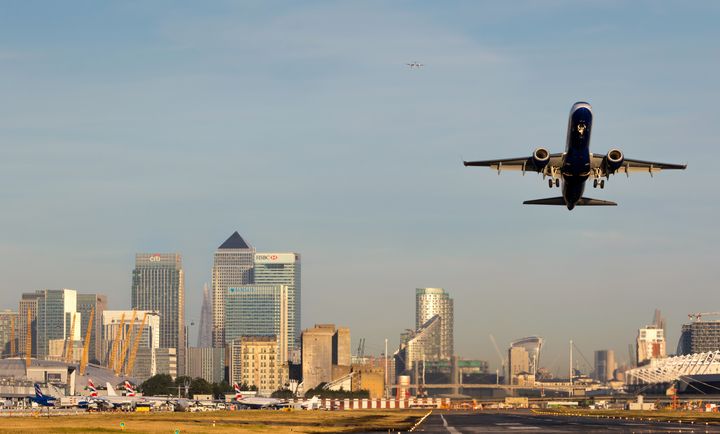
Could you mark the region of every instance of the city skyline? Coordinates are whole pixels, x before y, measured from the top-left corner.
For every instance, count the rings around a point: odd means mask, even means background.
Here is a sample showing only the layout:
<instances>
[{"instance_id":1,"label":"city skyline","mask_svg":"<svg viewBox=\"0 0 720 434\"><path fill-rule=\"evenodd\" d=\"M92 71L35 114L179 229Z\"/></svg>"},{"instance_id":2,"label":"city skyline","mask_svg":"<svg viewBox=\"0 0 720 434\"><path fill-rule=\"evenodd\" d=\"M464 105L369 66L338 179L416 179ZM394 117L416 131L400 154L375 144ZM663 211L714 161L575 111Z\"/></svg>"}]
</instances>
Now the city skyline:
<instances>
[{"instance_id":1,"label":"city skyline","mask_svg":"<svg viewBox=\"0 0 720 434\"><path fill-rule=\"evenodd\" d=\"M214 251L236 229L261 251L301 252L303 262L302 329L319 321L347 325L356 339L366 337L368 353L381 354L386 337L396 349L399 332L414 325L414 288L445 287L455 300L455 353L497 364L489 333L504 347L521 336L543 336L544 361L567 370L567 343L571 338L589 358L594 350L613 349L619 364L656 307L667 315L667 349L673 352L688 313L713 310L718 234L714 227L720 213L714 166L718 57L717 3L602 2L575 9L570 3L491 4L461 1L447 5L391 3L281 5L117 3L92 6L65 2L43 6L19 3L0 18L0 90L9 103L0 108L0 136L3 159L0 228L0 307L15 309L22 292L73 287L79 293L106 294L111 309L129 308L133 254L141 252L181 252L186 276L186 323L199 323L203 283L210 282ZM554 210L522 208L521 201L549 193L534 177L464 170L462 159L530 154L536 146L561 147L569 105L587 99L596 111L592 149L602 153L617 145L630 159L639 155L689 164L686 172L612 177L598 198L617 200L617 209ZM411 71L404 63L417 60L425 66ZM190 326L190 343L198 331Z\"/></svg>"}]
</instances>

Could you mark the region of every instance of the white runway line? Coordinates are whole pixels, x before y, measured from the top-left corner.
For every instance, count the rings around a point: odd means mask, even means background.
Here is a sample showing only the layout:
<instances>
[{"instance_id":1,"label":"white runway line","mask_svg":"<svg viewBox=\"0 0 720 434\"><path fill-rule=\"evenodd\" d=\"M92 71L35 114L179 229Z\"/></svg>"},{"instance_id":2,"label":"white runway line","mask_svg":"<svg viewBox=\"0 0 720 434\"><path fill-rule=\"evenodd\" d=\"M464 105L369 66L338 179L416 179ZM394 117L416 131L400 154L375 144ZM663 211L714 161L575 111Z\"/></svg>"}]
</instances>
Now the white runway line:
<instances>
[{"instance_id":1,"label":"white runway line","mask_svg":"<svg viewBox=\"0 0 720 434\"><path fill-rule=\"evenodd\" d=\"M461 434L461 432L451 426L448 426L448 424L446 420L443 415L440 415L442 419L443 423L443 425L447 430L450 434Z\"/></svg>"}]
</instances>

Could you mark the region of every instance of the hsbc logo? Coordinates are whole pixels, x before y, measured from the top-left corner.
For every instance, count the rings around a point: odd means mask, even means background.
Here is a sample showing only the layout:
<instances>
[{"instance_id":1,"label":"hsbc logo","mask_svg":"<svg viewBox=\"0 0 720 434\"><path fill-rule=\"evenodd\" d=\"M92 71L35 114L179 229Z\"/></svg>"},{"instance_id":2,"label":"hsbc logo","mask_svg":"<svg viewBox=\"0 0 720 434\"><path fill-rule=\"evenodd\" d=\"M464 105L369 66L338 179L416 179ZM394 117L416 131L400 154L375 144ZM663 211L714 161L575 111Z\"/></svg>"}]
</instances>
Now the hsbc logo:
<instances>
[{"instance_id":1,"label":"hsbc logo","mask_svg":"<svg viewBox=\"0 0 720 434\"><path fill-rule=\"evenodd\" d=\"M274 261L278 259L278 255L274 255L274 254L272 255L256 255L256 259L259 260L267 260Z\"/></svg>"}]
</instances>

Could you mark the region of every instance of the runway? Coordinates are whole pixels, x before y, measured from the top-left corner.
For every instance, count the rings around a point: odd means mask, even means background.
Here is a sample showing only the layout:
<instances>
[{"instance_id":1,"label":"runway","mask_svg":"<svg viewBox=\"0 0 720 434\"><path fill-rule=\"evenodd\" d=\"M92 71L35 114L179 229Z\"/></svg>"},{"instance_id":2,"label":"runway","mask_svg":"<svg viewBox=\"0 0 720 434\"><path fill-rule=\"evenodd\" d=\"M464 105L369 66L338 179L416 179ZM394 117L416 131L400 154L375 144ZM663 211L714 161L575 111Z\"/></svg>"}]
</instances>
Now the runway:
<instances>
[{"instance_id":1,"label":"runway","mask_svg":"<svg viewBox=\"0 0 720 434\"><path fill-rule=\"evenodd\" d=\"M533 432L544 433L577 433L600 432L637 433L664 433L668 432L705 433L720 433L720 426L711 426L661 422L603 419L535 414L529 411L505 412L488 412L433 412L414 432L453 434Z\"/></svg>"}]
</instances>

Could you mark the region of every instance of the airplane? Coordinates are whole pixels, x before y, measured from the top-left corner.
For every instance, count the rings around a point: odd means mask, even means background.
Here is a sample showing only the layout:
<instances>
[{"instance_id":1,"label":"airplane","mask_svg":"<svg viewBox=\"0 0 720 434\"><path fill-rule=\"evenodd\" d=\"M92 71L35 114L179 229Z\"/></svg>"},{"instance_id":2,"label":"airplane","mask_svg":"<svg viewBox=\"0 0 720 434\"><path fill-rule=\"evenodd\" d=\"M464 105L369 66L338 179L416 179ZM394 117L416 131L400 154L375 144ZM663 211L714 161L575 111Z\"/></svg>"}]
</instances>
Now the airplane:
<instances>
[{"instance_id":1,"label":"airplane","mask_svg":"<svg viewBox=\"0 0 720 434\"><path fill-rule=\"evenodd\" d=\"M57 398L50 396L44 395L41 390L39 383L35 383L34 387L35 391L35 395L29 397L31 401L45 407L54 407L56 402Z\"/></svg>"},{"instance_id":2,"label":"airplane","mask_svg":"<svg viewBox=\"0 0 720 434\"><path fill-rule=\"evenodd\" d=\"M687 164L673 164L631 159L625 158L623 152L616 148L611 149L606 155L590 153L590 138L592 131L593 115L591 105L586 102L576 102L571 109L569 117L565 152L552 154L546 149L542 147L537 148L530 157L477 161L463 161L464 166L478 166L489 167L500 172L504 170L519 170L524 174L528 171L541 173L544 179L549 176L548 187L562 187L562 196L542 199L524 201L523 204L532 205L562 205L571 210L576 206L617 206L615 202L590 198L583 196L586 180L593 178L593 187L604 189L606 180L612 175L624 172L628 177L631 172L645 172L651 175L660 171L673 169L686 170Z\"/></svg>"},{"instance_id":3,"label":"airplane","mask_svg":"<svg viewBox=\"0 0 720 434\"><path fill-rule=\"evenodd\" d=\"M244 398L237 383L233 383L233 388L235 392L235 401L242 407L250 409L266 409L287 407L288 403L287 401L274 398L248 397Z\"/></svg>"},{"instance_id":4,"label":"airplane","mask_svg":"<svg viewBox=\"0 0 720 434\"><path fill-rule=\"evenodd\" d=\"M411 69L419 69L425 66L422 64L416 61L413 62L405 64Z\"/></svg>"}]
</instances>

